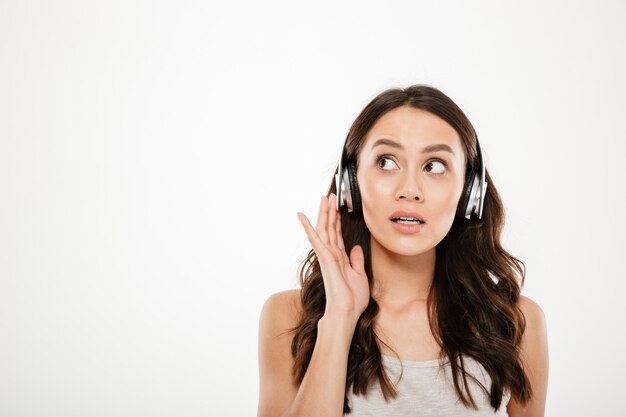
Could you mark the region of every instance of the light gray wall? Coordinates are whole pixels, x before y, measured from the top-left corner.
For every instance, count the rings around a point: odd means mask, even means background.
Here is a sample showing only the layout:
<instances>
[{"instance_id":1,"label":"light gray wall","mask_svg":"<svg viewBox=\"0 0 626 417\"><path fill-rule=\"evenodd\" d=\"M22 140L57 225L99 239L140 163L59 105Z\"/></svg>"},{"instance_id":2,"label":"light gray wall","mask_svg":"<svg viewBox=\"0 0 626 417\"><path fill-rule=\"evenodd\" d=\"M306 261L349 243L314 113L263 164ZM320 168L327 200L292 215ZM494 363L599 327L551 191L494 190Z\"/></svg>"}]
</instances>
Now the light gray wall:
<instances>
[{"instance_id":1,"label":"light gray wall","mask_svg":"<svg viewBox=\"0 0 626 417\"><path fill-rule=\"evenodd\" d=\"M527 282L523 293L539 303L547 316L550 353L550 374L546 416L613 415L622 408L621 376L626 369L624 323L624 186L626 62L626 5L619 1L538 2L377 2L127 1L0 1L0 416L255 416L258 398L257 332L260 307L271 293L296 287L296 268L310 247L295 212L301 211L315 221L319 200L329 184L348 128L362 107L383 89L425 82L441 89L459 104L477 128L491 174L507 209L504 247L527 264Z\"/></svg>"}]
</instances>

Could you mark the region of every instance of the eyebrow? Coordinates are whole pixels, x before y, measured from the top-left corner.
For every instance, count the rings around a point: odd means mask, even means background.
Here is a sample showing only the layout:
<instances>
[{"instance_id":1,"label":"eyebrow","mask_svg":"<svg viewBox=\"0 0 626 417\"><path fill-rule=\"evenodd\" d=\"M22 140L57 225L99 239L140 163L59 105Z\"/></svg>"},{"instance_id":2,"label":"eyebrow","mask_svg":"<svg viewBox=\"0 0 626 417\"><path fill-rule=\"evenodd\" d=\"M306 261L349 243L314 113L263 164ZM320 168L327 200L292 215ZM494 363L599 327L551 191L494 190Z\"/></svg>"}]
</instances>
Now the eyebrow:
<instances>
[{"instance_id":1,"label":"eyebrow","mask_svg":"<svg viewBox=\"0 0 626 417\"><path fill-rule=\"evenodd\" d=\"M421 152L424 153L428 153L440 151L446 151L454 155L455 154L451 147L445 144L433 144L435 145L430 145L423 148ZM387 145L399 149L404 150L403 145L397 142L390 139L384 138L376 140L370 149L372 149L379 145Z\"/></svg>"}]
</instances>

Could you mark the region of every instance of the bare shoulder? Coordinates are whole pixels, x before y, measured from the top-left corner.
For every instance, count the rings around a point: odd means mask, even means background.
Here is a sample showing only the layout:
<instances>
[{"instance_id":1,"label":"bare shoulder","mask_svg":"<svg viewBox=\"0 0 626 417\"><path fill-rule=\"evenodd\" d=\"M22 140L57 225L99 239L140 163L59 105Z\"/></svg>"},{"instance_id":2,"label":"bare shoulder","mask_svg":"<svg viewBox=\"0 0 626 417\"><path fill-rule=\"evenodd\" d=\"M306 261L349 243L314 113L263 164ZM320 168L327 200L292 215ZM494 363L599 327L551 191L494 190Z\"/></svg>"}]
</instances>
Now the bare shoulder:
<instances>
[{"instance_id":1,"label":"bare shoulder","mask_svg":"<svg viewBox=\"0 0 626 417\"><path fill-rule=\"evenodd\" d=\"M517 402L515 398L511 398L507 408L510 417L544 416L549 370L549 361L546 319L543 309L533 300L521 294L517 304L524 316L526 323L520 346L522 365L528 377L533 394L531 400L524 406Z\"/></svg>"},{"instance_id":2,"label":"bare shoulder","mask_svg":"<svg viewBox=\"0 0 626 417\"><path fill-rule=\"evenodd\" d=\"M527 323L533 325L533 327L540 326L545 326L545 315L543 309L534 301L530 298L524 295L520 295L517 305L523 313Z\"/></svg>"},{"instance_id":3,"label":"bare shoulder","mask_svg":"<svg viewBox=\"0 0 626 417\"><path fill-rule=\"evenodd\" d=\"M293 379L292 372L294 362L291 350L291 345L294 333L290 331L297 326L300 315L300 289L277 292L268 297L263 306L260 314L258 340L259 380L259 393L258 416L269 416L282 415L293 401L297 393L298 387Z\"/></svg>"},{"instance_id":4,"label":"bare shoulder","mask_svg":"<svg viewBox=\"0 0 626 417\"><path fill-rule=\"evenodd\" d=\"M278 328L282 325L289 327L295 326L301 311L300 289L292 289L290 290L280 291L269 296L262 307L261 314L261 321L264 318L271 318L268 323Z\"/></svg>"},{"instance_id":5,"label":"bare shoulder","mask_svg":"<svg viewBox=\"0 0 626 417\"><path fill-rule=\"evenodd\" d=\"M534 301L528 297L521 295L517 304L524 316L525 320L525 328L521 343L522 353L529 357L533 360L537 360L538 357L545 357L547 361L547 329L546 318L543 309Z\"/></svg>"}]
</instances>

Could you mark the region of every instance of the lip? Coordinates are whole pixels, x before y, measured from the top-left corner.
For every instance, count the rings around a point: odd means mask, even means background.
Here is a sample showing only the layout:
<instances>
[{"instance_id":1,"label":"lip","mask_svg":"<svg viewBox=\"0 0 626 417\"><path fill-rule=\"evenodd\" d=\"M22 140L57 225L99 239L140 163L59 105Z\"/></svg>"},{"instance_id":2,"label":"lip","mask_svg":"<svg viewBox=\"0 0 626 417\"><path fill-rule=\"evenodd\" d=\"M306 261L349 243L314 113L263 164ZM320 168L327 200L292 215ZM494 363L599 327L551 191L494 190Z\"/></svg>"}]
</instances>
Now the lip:
<instances>
[{"instance_id":1,"label":"lip","mask_svg":"<svg viewBox=\"0 0 626 417\"><path fill-rule=\"evenodd\" d=\"M412 212L401 210L397 210L392 213L389 217L390 221L394 218L401 217L409 217L416 218L422 222L422 223L426 223L424 218L418 213L416 212ZM411 226L413 225L408 225Z\"/></svg>"},{"instance_id":2,"label":"lip","mask_svg":"<svg viewBox=\"0 0 626 417\"><path fill-rule=\"evenodd\" d=\"M421 223L419 224L403 224L394 222L390 220L392 224L393 227L399 232L405 234L413 234L421 232L421 231L425 226L426 225Z\"/></svg>"}]
</instances>

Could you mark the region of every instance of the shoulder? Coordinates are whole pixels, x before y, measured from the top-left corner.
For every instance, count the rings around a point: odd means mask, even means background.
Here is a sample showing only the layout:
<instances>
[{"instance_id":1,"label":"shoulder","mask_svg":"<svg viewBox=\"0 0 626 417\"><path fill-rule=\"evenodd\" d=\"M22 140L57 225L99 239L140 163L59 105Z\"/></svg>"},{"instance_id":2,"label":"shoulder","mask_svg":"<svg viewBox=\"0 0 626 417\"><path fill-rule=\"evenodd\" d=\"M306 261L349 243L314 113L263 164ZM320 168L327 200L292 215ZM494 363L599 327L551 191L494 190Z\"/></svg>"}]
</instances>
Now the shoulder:
<instances>
[{"instance_id":1,"label":"shoulder","mask_svg":"<svg viewBox=\"0 0 626 417\"><path fill-rule=\"evenodd\" d=\"M527 323L527 326L531 325L530 326L535 329L547 326L546 325L545 313L538 303L537 303L530 298L521 294L517 303L518 308L522 311Z\"/></svg>"},{"instance_id":2,"label":"shoulder","mask_svg":"<svg viewBox=\"0 0 626 417\"><path fill-rule=\"evenodd\" d=\"M522 295L516 304L523 314L525 319L525 327L520 346L520 358L524 369L528 377L533 394L530 402L523 406L512 397L507 409L510 417L520 417L529 415L544 416L547 391L549 361L546 319L543 309L532 299Z\"/></svg>"},{"instance_id":3,"label":"shoulder","mask_svg":"<svg viewBox=\"0 0 626 417\"><path fill-rule=\"evenodd\" d=\"M301 309L300 295L301 289L293 289L278 292L271 295L265 301L261 311L261 321L265 318L270 318L270 322L275 325L294 323L292 324L295 325L295 321L299 316Z\"/></svg>"},{"instance_id":4,"label":"shoulder","mask_svg":"<svg viewBox=\"0 0 626 417\"><path fill-rule=\"evenodd\" d=\"M294 335L290 331L298 325L300 310L300 290L287 290L270 295L265 302L260 313L258 341L259 369L259 393L258 416L282 415L292 402L297 394L298 386L292 378L292 370L295 363L291 353L291 343Z\"/></svg>"},{"instance_id":5,"label":"shoulder","mask_svg":"<svg viewBox=\"0 0 626 417\"><path fill-rule=\"evenodd\" d=\"M545 313L538 303L525 296L521 295L518 301L517 305L523 314L525 321L525 328L522 336L521 347L522 353L531 360L536 360L540 358L545 358L547 362L547 327Z\"/></svg>"},{"instance_id":6,"label":"shoulder","mask_svg":"<svg viewBox=\"0 0 626 417\"><path fill-rule=\"evenodd\" d=\"M275 343L272 340L282 339L285 346L287 344L285 337L290 340L293 335L288 333L299 323L301 312L300 289L294 289L277 292L269 296L264 303L260 313L259 322L259 336L261 340L265 340L269 344Z\"/></svg>"}]
</instances>

